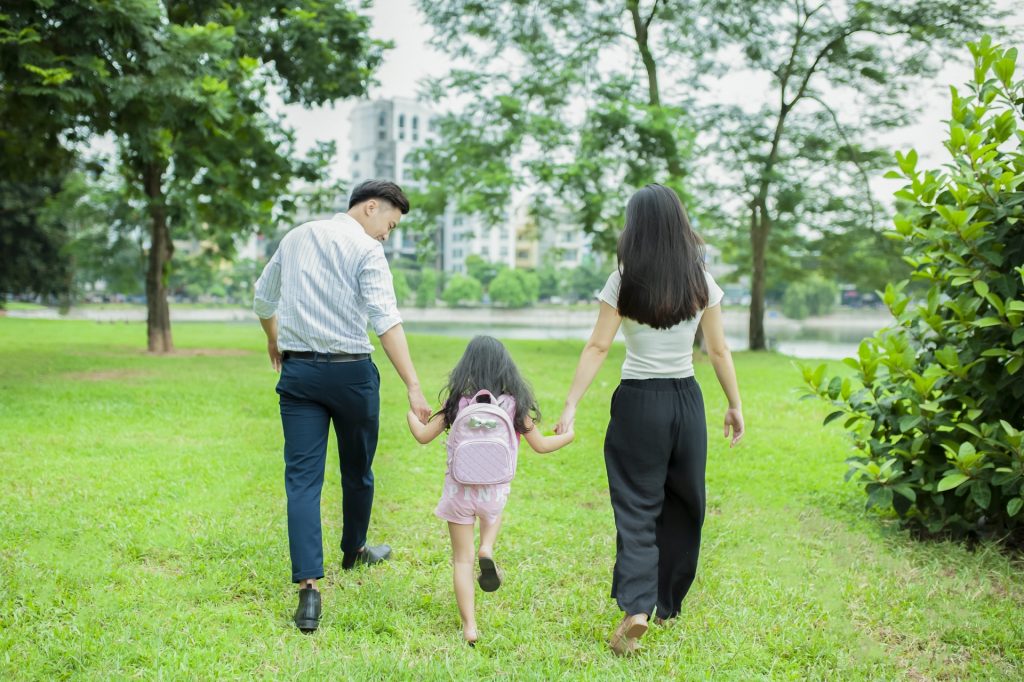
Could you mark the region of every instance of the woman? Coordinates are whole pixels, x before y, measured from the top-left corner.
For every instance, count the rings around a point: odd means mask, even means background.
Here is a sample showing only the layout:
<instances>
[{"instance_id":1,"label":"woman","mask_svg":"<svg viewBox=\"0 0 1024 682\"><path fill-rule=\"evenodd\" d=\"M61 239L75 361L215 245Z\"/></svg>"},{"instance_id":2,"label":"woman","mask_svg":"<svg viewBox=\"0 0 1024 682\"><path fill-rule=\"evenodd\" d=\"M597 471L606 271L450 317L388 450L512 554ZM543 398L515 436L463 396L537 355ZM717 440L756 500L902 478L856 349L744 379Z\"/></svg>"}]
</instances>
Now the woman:
<instances>
[{"instance_id":1,"label":"woman","mask_svg":"<svg viewBox=\"0 0 1024 682\"><path fill-rule=\"evenodd\" d=\"M679 198L672 189L653 183L633 194L627 206L625 227L618 244L618 270L612 273L600 295L600 313L591 336L582 352L556 433L570 430L577 406L605 358L621 323L627 348L620 385L613 394L604 452L617 533L617 547L611 594L626 615L608 642L615 653L621 656L635 651L655 608L658 624L676 616L695 576L705 504L706 425L702 395L693 375L692 351L698 324L703 332L712 365L728 401L723 432L734 447L745 433L740 398L732 358L724 337L720 306L723 292L704 268L702 239L692 230Z\"/></svg>"}]
</instances>

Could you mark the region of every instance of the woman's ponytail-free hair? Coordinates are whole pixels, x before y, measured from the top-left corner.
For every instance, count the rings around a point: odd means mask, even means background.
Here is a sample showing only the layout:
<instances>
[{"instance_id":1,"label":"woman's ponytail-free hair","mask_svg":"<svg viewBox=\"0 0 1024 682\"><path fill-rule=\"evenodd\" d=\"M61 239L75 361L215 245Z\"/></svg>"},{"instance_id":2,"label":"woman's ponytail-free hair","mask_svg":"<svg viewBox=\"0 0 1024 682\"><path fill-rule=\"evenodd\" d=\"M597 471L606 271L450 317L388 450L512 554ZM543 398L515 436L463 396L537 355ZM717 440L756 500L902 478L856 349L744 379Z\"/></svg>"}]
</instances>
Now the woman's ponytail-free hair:
<instances>
[{"instance_id":1,"label":"woman's ponytail-free hair","mask_svg":"<svg viewBox=\"0 0 1024 682\"><path fill-rule=\"evenodd\" d=\"M662 185L650 184L636 192L627 203L625 226L618 242L617 253L621 278L617 307L620 315L657 329L667 329L692 318L708 304L709 296L704 264L704 242L692 229L685 211L675 191Z\"/></svg>"}]
</instances>

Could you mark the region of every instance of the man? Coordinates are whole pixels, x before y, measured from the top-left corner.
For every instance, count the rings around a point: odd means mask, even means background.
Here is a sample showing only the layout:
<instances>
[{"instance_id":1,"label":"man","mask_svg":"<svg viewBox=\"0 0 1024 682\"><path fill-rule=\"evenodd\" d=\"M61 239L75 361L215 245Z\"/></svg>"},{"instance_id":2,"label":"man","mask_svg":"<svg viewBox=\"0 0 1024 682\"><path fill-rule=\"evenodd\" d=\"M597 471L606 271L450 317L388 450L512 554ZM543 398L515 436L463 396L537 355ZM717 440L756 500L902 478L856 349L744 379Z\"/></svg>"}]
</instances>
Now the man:
<instances>
[{"instance_id":1,"label":"man","mask_svg":"<svg viewBox=\"0 0 1024 682\"><path fill-rule=\"evenodd\" d=\"M273 368L281 374L277 386L285 442L284 455L292 581L299 584L299 605L293 620L304 633L317 629L322 608L317 582L324 575L320 509L329 427L333 420L338 443L343 495L342 569L379 563L391 556L388 545L369 547L366 542L374 489L372 463L378 439L380 375L369 356L373 349L366 332L369 321L394 368L407 387L410 407L425 424L431 411L423 395L409 353L382 244L410 206L400 186L386 181L366 181L354 189L347 212L326 220L305 223L287 234L256 283L254 306L268 340L268 351Z\"/></svg>"}]
</instances>

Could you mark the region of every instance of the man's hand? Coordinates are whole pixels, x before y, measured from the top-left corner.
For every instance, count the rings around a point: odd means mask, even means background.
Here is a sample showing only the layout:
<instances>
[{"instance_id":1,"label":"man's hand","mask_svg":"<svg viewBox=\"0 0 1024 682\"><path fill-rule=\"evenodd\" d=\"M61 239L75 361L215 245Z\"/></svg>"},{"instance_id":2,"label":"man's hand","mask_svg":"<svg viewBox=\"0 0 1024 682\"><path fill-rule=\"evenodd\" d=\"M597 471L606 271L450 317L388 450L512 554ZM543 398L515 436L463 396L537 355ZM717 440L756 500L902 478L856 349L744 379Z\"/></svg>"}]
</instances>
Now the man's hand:
<instances>
[{"instance_id":1,"label":"man's hand","mask_svg":"<svg viewBox=\"0 0 1024 682\"><path fill-rule=\"evenodd\" d=\"M267 337L267 344L268 354L270 357L271 365L275 372L280 372L282 364L282 355L278 348L278 338L277 319L276 315L269 318L260 318L260 323Z\"/></svg>"},{"instance_id":2,"label":"man's hand","mask_svg":"<svg viewBox=\"0 0 1024 682\"><path fill-rule=\"evenodd\" d=\"M278 373L281 371L282 363L282 355L278 348L276 341L268 341L267 348L273 370Z\"/></svg>"},{"instance_id":3,"label":"man's hand","mask_svg":"<svg viewBox=\"0 0 1024 682\"><path fill-rule=\"evenodd\" d=\"M420 422L425 425L429 420L432 412L421 390L418 388L409 389L408 393L408 397L410 408Z\"/></svg>"}]
</instances>

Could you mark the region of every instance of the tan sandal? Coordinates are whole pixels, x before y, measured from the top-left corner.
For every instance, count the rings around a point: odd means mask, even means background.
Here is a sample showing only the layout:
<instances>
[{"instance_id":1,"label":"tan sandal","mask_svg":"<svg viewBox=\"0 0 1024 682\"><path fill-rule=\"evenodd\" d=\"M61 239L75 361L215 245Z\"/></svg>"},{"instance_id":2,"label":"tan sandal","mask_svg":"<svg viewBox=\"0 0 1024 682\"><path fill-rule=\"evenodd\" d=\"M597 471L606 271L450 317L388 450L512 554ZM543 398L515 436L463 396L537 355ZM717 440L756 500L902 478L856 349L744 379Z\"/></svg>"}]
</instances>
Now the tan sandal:
<instances>
[{"instance_id":1,"label":"tan sandal","mask_svg":"<svg viewBox=\"0 0 1024 682\"><path fill-rule=\"evenodd\" d=\"M625 616L612 635L608 644L615 654L619 656L630 655L639 649L638 641L646 632L648 628L648 616L644 613Z\"/></svg>"}]
</instances>

